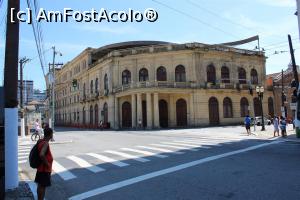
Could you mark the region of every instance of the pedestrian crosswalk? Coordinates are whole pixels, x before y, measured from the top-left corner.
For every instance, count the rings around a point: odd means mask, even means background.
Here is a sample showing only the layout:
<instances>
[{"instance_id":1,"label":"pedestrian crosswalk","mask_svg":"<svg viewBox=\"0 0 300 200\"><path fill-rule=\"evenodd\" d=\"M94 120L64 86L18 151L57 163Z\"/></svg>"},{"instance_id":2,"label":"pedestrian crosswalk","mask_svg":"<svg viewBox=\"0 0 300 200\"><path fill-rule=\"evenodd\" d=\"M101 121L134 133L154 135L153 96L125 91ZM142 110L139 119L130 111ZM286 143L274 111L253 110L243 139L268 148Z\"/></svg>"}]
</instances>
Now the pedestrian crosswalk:
<instances>
[{"instance_id":1,"label":"pedestrian crosswalk","mask_svg":"<svg viewBox=\"0 0 300 200\"><path fill-rule=\"evenodd\" d=\"M26 162L28 162L28 158L30 153L30 151L32 147L31 145L19 145L18 148L18 164L28 163Z\"/></svg>"},{"instance_id":2,"label":"pedestrian crosswalk","mask_svg":"<svg viewBox=\"0 0 300 200\"><path fill-rule=\"evenodd\" d=\"M122 147L118 149L105 150L96 153L92 152L79 155L70 155L53 161L53 172L64 181L72 180L81 176L77 172L77 170L73 171L72 169L79 169L88 170L85 172L94 174L99 173L104 173L110 169L110 167L127 167L139 163L147 163L155 160L156 159L164 159L173 156L185 154L190 151L195 152L221 146L225 143L236 141L239 140L233 140L218 138L220 139L195 138L181 139L177 139L162 141L155 143L146 144L127 147ZM28 156L33 145L24 145L19 147L19 164L25 164L28 160Z\"/></svg>"}]
</instances>

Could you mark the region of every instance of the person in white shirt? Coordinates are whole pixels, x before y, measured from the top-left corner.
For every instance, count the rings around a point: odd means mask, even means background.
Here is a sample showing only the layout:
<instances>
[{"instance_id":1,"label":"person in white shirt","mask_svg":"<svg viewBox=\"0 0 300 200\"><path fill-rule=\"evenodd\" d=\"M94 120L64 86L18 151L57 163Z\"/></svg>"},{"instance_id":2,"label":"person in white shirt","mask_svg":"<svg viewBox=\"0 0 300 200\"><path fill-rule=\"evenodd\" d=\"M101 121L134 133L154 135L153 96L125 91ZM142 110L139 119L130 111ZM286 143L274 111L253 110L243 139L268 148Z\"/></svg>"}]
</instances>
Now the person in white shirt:
<instances>
[{"instance_id":1,"label":"person in white shirt","mask_svg":"<svg viewBox=\"0 0 300 200\"><path fill-rule=\"evenodd\" d=\"M40 123L39 125L39 121L37 118L36 121L34 125L35 131L39 133L41 132Z\"/></svg>"}]
</instances>

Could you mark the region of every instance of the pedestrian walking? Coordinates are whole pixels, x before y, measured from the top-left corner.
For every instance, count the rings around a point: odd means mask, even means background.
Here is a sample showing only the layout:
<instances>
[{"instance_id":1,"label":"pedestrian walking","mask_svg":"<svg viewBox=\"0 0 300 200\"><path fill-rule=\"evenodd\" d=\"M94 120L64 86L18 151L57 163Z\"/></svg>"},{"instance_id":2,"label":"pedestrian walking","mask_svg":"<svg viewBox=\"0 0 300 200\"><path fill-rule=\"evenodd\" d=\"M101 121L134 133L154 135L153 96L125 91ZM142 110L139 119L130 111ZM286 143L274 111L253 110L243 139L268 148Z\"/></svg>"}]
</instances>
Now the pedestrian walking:
<instances>
[{"instance_id":1,"label":"pedestrian walking","mask_svg":"<svg viewBox=\"0 0 300 200\"><path fill-rule=\"evenodd\" d=\"M38 141L38 150L41 160L41 164L37 167L36 178L35 176L35 181L37 184L37 192L38 200L43 200L45 196L46 187L52 186L51 185L51 175L52 169L53 157L50 149L49 142L52 139L53 135L53 130L50 128L45 128L44 131L44 138Z\"/></svg>"},{"instance_id":2,"label":"pedestrian walking","mask_svg":"<svg viewBox=\"0 0 300 200\"><path fill-rule=\"evenodd\" d=\"M140 118L138 121L138 126L140 130L142 127L142 120Z\"/></svg>"},{"instance_id":3,"label":"pedestrian walking","mask_svg":"<svg viewBox=\"0 0 300 200\"><path fill-rule=\"evenodd\" d=\"M103 121L101 120L100 119L99 126L102 132L103 128Z\"/></svg>"},{"instance_id":4,"label":"pedestrian walking","mask_svg":"<svg viewBox=\"0 0 300 200\"><path fill-rule=\"evenodd\" d=\"M281 116L280 125L281 133L282 137L286 137L286 122L285 118Z\"/></svg>"},{"instance_id":5,"label":"pedestrian walking","mask_svg":"<svg viewBox=\"0 0 300 200\"><path fill-rule=\"evenodd\" d=\"M248 137L251 133L250 127L251 123L251 117L250 119L249 115L247 115L244 120L245 127L248 135Z\"/></svg>"},{"instance_id":6,"label":"pedestrian walking","mask_svg":"<svg viewBox=\"0 0 300 200\"><path fill-rule=\"evenodd\" d=\"M276 132L279 137L279 120L277 116L274 116L273 122L274 130L274 137L276 137Z\"/></svg>"}]
</instances>

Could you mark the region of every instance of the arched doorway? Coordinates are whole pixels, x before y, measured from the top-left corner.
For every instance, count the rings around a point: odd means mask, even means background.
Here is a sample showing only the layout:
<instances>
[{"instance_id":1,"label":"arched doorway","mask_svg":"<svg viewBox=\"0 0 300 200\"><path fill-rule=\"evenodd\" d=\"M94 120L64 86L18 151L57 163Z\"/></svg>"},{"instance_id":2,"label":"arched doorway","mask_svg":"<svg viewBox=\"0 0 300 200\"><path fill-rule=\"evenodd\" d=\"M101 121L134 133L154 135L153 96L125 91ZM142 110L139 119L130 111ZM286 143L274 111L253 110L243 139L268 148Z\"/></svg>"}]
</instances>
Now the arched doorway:
<instances>
[{"instance_id":1,"label":"arched doorway","mask_svg":"<svg viewBox=\"0 0 300 200\"><path fill-rule=\"evenodd\" d=\"M256 96L253 101L254 107L254 112L255 116L261 116L262 114L261 109L261 105L260 101Z\"/></svg>"},{"instance_id":2,"label":"arched doorway","mask_svg":"<svg viewBox=\"0 0 300 200\"><path fill-rule=\"evenodd\" d=\"M272 117L274 117L274 106L273 99L274 98L270 97L268 99L268 105L269 115Z\"/></svg>"},{"instance_id":3,"label":"arched doorway","mask_svg":"<svg viewBox=\"0 0 300 200\"><path fill-rule=\"evenodd\" d=\"M168 103L164 100L163 99L159 101L159 115L160 127L165 128L169 127L168 126Z\"/></svg>"},{"instance_id":4,"label":"arched doorway","mask_svg":"<svg viewBox=\"0 0 300 200\"><path fill-rule=\"evenodd\" d=\"M131 108L131 104L128 102L124 102L122 105L122 127L125 128L130 128L132 125L132 121Z\"/></svg>"},{"instance_id":5,"label":"arched doorway","mask_svg":"<svg viewBox=\"0 0 300 200\"><path fill-rule=\"evenodd\" d=\"M219 116L218 101L215 97L211 97L209 100L209 121L210 125L215 125L219 124Z\"/></svg>"},{"instance_id":6,"label":"arched doorway","mask_svg":"<svg viewBox=\"0 0 300 200\"><path fill-rule=\"evenodd\" d=\"M104 103L103 108L103 122L104 124L108 123L108 107L107 103Z\"/></svg>"},{"instance_id":7,"label":"arched doorway","mask_svg":"<svg viewBox=\"0 0 300 200\"><path fill-rule=\"evenodd\" d=\"M94 117L95 121L94 124L97 125L98 125L98 104L96 104L94 108L94 112L95 118Z\"/></svg>"},{"instance_id":8,"label":"arched doorway","mask_svg":"<svg viewBox=\"0 0 300 200\"><path fill-rule=\"evenodd\" d=\"M185 100L183 99L179 99L178 101L177 99L176 106L176 112L177 126L181 126L182 127L187 126L187 104Z\"/></svg>"}]
</instances>

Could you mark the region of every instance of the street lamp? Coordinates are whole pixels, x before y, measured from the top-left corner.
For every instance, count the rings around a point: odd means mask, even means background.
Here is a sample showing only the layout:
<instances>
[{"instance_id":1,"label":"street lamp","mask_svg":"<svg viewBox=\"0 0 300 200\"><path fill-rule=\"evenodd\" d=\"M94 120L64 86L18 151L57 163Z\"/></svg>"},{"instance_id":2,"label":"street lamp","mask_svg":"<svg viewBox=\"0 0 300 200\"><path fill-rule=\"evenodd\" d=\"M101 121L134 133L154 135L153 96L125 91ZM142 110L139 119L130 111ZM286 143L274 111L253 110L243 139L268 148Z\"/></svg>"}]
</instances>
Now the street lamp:
<instances>
[{"instance_id":1,"label":"street lamp","mask_svg":"<svg viewBox=\"0 0 300 200\"><path fill-rule=\"evenodd\" d=\"M262 98L263 100L264 87L262 86L257 86L256 89L257 94L259 98L261 106L262 120L262 127L261 131L265 131L264 116L263 111Z\"/></svg>"}]
</instances>

